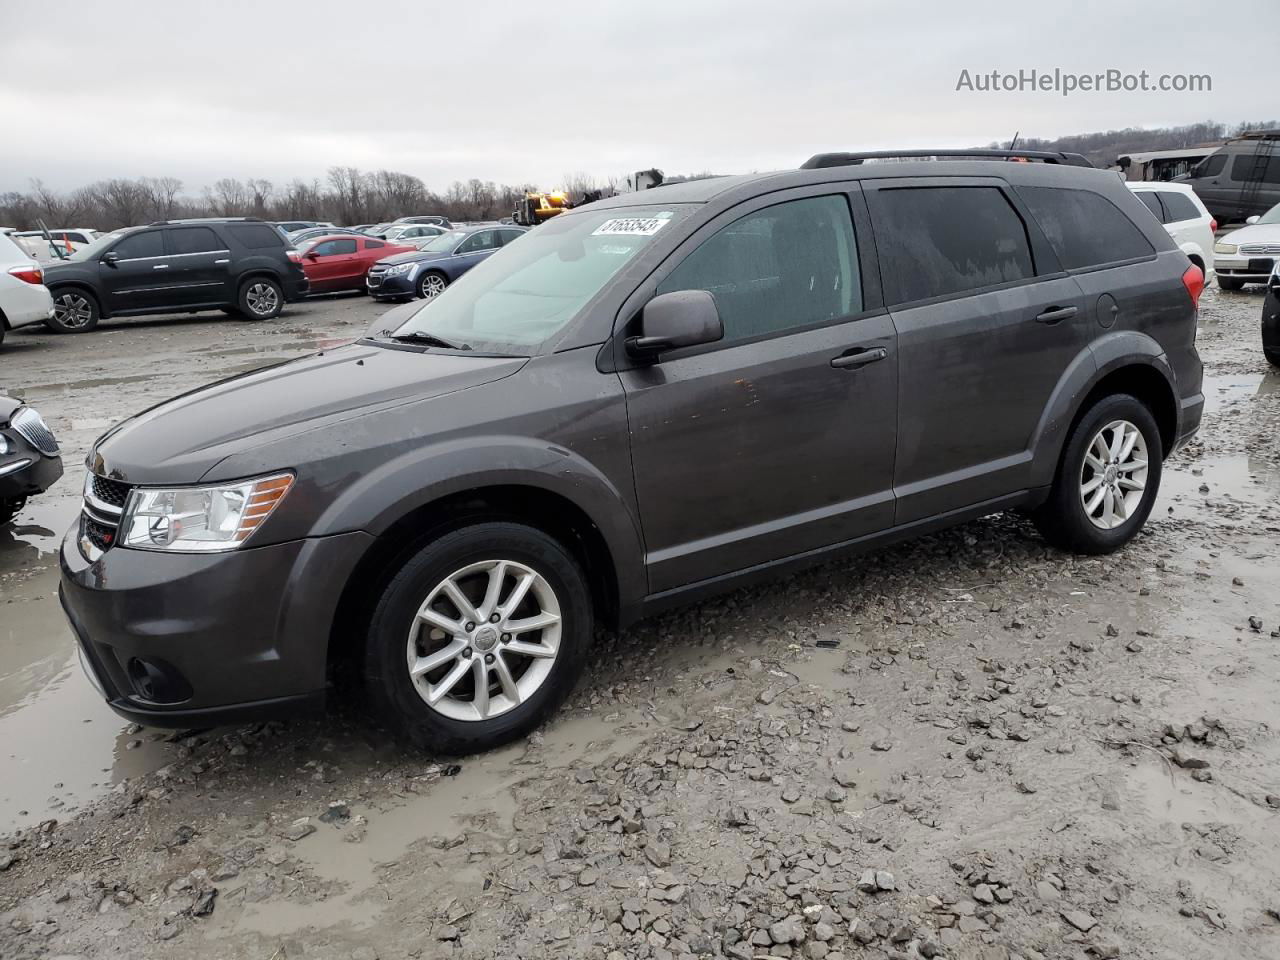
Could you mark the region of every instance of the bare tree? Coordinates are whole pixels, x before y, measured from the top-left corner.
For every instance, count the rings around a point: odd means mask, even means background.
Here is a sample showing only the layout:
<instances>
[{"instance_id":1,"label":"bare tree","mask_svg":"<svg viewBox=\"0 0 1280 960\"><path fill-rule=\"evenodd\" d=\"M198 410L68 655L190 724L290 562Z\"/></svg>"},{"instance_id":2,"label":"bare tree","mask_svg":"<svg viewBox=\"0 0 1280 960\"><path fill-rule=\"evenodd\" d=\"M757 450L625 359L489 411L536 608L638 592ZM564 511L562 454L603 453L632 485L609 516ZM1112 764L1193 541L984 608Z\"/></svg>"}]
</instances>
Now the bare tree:
<instances>
[{"instance_id":1,"label":"bare tree","mask_svg":"<svg viewBox=\"0 0 1280 960\"><path fill-rule=\"evenodd\" d=\"M183 184L181 180L173 177L159 177L157 178L142 178L142 183L148 191L150 203L150 215L159 220L165 220L172 219L178 211L179 205L179 197Z\"/></svg>"}]
</instances>

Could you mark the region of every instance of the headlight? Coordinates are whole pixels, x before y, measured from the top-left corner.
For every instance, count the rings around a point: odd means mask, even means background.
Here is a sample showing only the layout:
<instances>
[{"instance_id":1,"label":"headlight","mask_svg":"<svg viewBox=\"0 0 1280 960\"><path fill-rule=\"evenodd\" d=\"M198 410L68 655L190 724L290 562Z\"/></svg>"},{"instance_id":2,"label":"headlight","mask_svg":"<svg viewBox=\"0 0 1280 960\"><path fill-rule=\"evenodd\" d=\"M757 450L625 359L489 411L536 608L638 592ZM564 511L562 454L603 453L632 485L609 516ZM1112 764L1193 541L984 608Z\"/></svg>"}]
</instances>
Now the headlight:
<instances>
[{"instance_id":1,"label":"headlight","mask_svg":"<svg viewBox=\"0 0 1280 960\"><path fill-rule=\"evenodd\" d=\"M1237 253L1238 245L1229 243L1223 243L1219 242L1214 244L1214 252L1218 254L1233 255Z\"/></svg>"},{"instance_id":2,"label":"headlight","mask_svg":"<svg viewBox=\"0 0 1280 960\"><path fill-rule=\"evenodd\" d=\"M7 455L11 453L16 449L14 445L6 435L0 433L0 455Z\"/></svg>"},{"instance_id":3,"label":"headlight","mask_svg":"<svg viewBox=\"0 0 1280 960\"><path fill-rule=\"evenodd\" d=\"M418 264L414 263L404 263L392 266L384 272L385 277L406 275L412 273Z\"/></svg>"},{"instance_id":4,"label":"headlight","mask_svg":"<svg viewBox=\"0 0 1280 960\"><path fill-rule=\"evenodd\" d=\"M140 549L203 552L232 550L242 545L285 497L293 481L291 473L221 485L164 489L140 487L131 491L123 515L119 545Z\"/></svg>"}]
</instances>

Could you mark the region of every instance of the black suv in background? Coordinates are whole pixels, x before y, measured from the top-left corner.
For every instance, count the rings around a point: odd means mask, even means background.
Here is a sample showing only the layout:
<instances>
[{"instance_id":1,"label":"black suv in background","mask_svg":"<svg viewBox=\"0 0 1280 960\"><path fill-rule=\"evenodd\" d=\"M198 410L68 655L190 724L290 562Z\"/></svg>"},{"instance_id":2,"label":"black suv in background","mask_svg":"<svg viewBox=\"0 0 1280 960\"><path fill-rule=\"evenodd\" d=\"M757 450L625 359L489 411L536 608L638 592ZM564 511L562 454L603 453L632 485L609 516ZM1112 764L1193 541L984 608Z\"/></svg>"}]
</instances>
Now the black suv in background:
<instances>
[{"instance_id":1,"label":"black suv in background","mask_svg":"<svg viewBox=\"0 0 1280 960\"><path fill-rule=\"evenodd\" d=\"M1134 538L1153 509L1165 458L1198 429L1204 397L1195 339L1203 275L1114 173L1068 165L1056 154L1021 163L990 159L863 164L864 156L820 156L800 170L683 182L587 204L547 221L477 265L433 300L389 310L369 338L181 395L111 429L91 450L82 516L61 544L62 596L90 674L115 710L142 723L189 727L296 710L323 701L329 676L362 673L371 700L419 744L448 751L484 749L527 732L563 701L585 663L596 624L617 625L776 573L1013 508L1029 512L1049 543L1084 554L1107 554Z\"/></svg>"},{"instance_id":2,"label":"black suv in background","mask_svg":"<svg viewBox=\"0 0 1280 960\"><path fill-rule=\"evenodd\" d=\"M81 333L93 329L103 317L220 310L260 321L278 316L285 302L294 302L307 294L309 285L297 253L271 224L254 219L214 219L158 222L109 234L72 255L68 260L51 264L45 268L45 283L54 298L54 314L46 323L57 333Z\"/></svg>"}]
</instances>

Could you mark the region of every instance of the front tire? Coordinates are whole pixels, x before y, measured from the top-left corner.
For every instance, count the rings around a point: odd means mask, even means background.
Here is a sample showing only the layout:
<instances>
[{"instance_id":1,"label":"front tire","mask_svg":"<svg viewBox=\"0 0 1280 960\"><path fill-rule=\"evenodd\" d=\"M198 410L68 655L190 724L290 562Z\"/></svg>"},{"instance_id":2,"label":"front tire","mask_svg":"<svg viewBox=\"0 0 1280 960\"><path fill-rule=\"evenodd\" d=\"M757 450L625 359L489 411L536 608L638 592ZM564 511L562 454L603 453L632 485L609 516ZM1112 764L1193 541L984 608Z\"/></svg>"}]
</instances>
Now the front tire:
<instances>
[{"instance_id":1,"label":"front tire","mask_svg":"<svg viewBox=\"0 0 1280 960\"><path fill-rule=\"evenodd\" d=\"M18 497L16 498L0 498L0 527L10 522L25 505L27 497Z\"/></svg>"},{"instance_id":2,"label":"front tire","mask_svg":"<svg viewBox=\"0 0 1280 960\"><path fill-rule=\"evenodd\" d=\"M529 733L554 712L574 686L584 664L593 629L592 600L580 565L557 540L534 528L510 522L482 522L447 533L407 557L378 600L368 630L365 663L366 684L374 702L393 727L422 749L462 755L487 750Z\"/></svg>"},{"instance_id":3,"label":"front tire","mask_svg":"<svg viewBox=\"0 0 1280 960\"><path fill-rule=\"evenodd\" d=\"M1264 355L1267 361L1273 366L1280 368L1280 349L1273 349L1264 347Z\"/></svg>"},{"instance_id":4,"label":"front tire","mask_svg":"<svg viewBox=\"0 0 1280 960\"><path fill-rule=\"evenodd\" d=\"M1238 279L1225 277L1218 275L1217 280L1220 289L1227 291L1239 291L1243 289L1244 285L1244 281Z\"/></svg>"},{"instance_id":5,"label":"front tire","mask_svg":"<svg viewBox=\"0 0 1280 960\"><path fill-rule=\"evenodd\" d=\"M251 277L241 285L237 301L239 312L246 318L252 320L268 320L277 317L282 310L284 301L282 289L278 283L267 277Z\"/></svg>"},{"instance_id":6,"label":"front tire","mask_svg":"<svg viewBox=\"0 0 1280 960\"><path fill-rule=\"evenodd\" d=\"M99 305L93 295L84 290L72 288L53 292L54 306L54 314L44 322L51 331L61 334L83 333L93 330L98 324L100 317Z\"/></svg>"},{"instance_id":7,"label":"front tire","mask_svg":"<svg viewBox=\"0 0 1280 960\"><path fill-rule=\"evenodd\" d=\"M1033 513L1033 519L1044 538L1053 545L1079 554L1108 554L1129 542L1144 524L1155 502L1162 473L1163 447L1158 425L1148 407L1130 394L1116 394L1102 398L1089 409L1071 431L1063 451L1049 499Z\"/></svg>"},{"instance_id":8,"label":"front tire","mask_svg":"<svg viewBox=\"0 0 1280 960\"><path fill-rule=\"evenodd\" d=\"M443 274L432 271L424 274L417 283L417 294L421 299L428 300L433 299L445 290L448 285L448 280Z\"/></svg>"}]
</instances>

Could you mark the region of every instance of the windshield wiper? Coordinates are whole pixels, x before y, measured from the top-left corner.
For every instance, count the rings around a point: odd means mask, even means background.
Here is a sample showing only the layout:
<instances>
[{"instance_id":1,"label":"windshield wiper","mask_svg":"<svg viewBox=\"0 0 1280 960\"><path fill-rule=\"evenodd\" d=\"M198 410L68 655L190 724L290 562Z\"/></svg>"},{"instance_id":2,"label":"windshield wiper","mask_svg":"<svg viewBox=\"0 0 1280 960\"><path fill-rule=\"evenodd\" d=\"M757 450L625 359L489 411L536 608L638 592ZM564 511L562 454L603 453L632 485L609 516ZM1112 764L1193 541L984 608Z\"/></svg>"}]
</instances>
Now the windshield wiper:
<instances>
[{"instance_id":1,"label":"windshield wiper","mask_svg":"<svg viewBox=\"0 0 1280 960\"><path fill-rule=\"evenodd\" d=\"M391 335L388 339L401 342L411 342L457 350L470 350L470 346L463 344L456 344L432 334L421 331L414 331L407 333Z\"/></svg>"}]
</instances>

